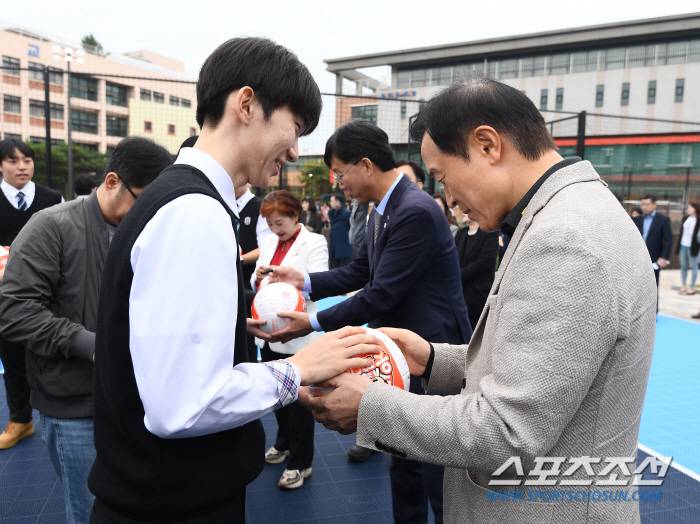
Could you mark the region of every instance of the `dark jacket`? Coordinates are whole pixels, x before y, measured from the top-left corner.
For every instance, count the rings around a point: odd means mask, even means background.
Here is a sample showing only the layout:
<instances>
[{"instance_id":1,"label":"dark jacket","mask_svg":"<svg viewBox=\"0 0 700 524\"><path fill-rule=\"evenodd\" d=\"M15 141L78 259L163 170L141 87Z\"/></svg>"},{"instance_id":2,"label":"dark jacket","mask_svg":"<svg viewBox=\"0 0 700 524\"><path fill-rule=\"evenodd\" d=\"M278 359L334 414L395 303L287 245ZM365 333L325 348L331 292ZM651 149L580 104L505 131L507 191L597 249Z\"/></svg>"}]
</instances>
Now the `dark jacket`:
<instances>
[{"instance_id":1,"label":"dark jacket","mask_svg":"<svg viewBox=\"0 0 700 524\"><path fill-rule=\"evenodd\" d=\"M690 250L691 257L696 257L700 252L700 241L698 240L698 236L700 233L700 217L697 218L695 227L693 231L691 243ZM687 214L683 219L681 226L676 253L678 254L680 251L682 235L683 235L683 226L685 222L689 217Z\"/></svg>"},{"instance_id":2,"label":"dark jacket","mask_svg":"<svg viewBox=\"0 0 700 524\"><path fill-rule=\"evenodd\" d=\"M321 213L317 212L306 211L302 211L300 219L301 223L311 227L313 233L320 234L322 229L322 218Z\"/></svg>"},{"instance_id":3,"label":"dark jacket","mask_svg":"<svg viewBox=\"0 0 700 524\"><path fill-rule=\"evenodd\" d=\"M468 227L462 227L457 233L455 240L460 267L463 295L468 309L470 322L474 330L485 304L495 276L496 263L499 252L499 232L485 232L478 228L475 234L470 236Z\"/></svg>"},{"instance_id":4,"label":"dark jacket","mask_svg":"<svg viewBox=\"0 0 700 524\"><path fill-rule=\"evenodd\" d=\"M109 243L109 233L98 204L96 192L88 198L72 201L46 209L35 214L14 241L0 292L0 331L5 339L26 347L27 379L31 388L31 403L34 408L49 416L57 418L80 418L92 416L92 379L94 346L100 283Z\"/></svg>"},{"instance_id":5,"label":"dark jacket","mask_svg":"<svg viewBox=\"0 0 700 524\"><path fill-rule=\"evenodd\" d=\"M359 249L364 242L367 229L367 217L369 206L369 204L360 204L354 201L351 213L349 239L354 248Z\"/></svg>"},{"instance_id":6,"label":"dark jacket","mask_svg":"<svg viewBox=\"0 0 700 524\"><path fill-rule=\"evenodd\" d=\"M323 329L329 331L348 325L361 325L369 321L370 327L393 327L409 329L429 341L456 344L468 343L472 332L462 293L456 247L445 215L429 195L404 176L395 187L387 203L375 246L373 239L374 221L377 216L376 210L371 214L367 228L368 232L355 260L349 266L329 271L309 274L313 300L361 289L358 293L335 306L318 313L317 319Z\"/></svg>"},{"instance_id":7,"label":"dark jacket","mask_svg":"<svg viewBox=\"0 0 700 524\"><path fill-rule=\"evenodd\" d=\"M657 211L651 223L646 240L646 244L652 261L655 262L660 258L669 260L672 247L672 241L673 237L671 227L671 222L668 216L662 214ZM633 218L634 223L637 225L639 231L643 234L643 224L644 214Z\"/></svg>"},{"instance_id":8,"label":"dark jacket","mask_svg":"<svg viewBox=\"0 0 700 524\"><path fill-rule=\"evenodd\" d=\"M352 245L350 244L349 237L351 211L343 206L339 210L330 209L329 216L331 226L329 250L329 257L338 259L349 258L353 256L354 252Z\"/></svg>"}]
</instances>

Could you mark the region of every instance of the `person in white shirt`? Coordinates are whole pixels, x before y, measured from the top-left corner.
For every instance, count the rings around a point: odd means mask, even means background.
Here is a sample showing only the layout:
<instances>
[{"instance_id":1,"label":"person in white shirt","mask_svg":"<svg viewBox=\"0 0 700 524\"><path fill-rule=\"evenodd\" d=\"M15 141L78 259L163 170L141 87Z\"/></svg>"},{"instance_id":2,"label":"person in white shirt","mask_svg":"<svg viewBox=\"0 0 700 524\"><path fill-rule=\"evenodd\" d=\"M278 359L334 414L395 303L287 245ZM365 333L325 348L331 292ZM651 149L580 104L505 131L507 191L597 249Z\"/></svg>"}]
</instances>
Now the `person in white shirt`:
<instances>
[{"instance_id":1,"label":"person in white shirt","mask_svg":"<svg viewBox=\"0 0 700 524\"><path fill-rule=\"evenodd\" d=\"M323 236L309 231L298 221L303 209L298 198L288 191L281 190L268 194L263 200L260 211L273 234L266 239L261 249L255 273L251 278L252 288L257 290L266 277L262 272L272 267L292 267L308 273L327 271L329 262L328 243ZM311 476L314 447L314 420L310 411L296 402L274 412L278 422L278 430L275 444L266 451L265 459L268 464L278 464L289 458L287 466L277 484L284 489L294 489L302 486L305 478ZM262 362L282 359L294 354L320 335L315 332L306 336L284 343L270 343L257 339L256 344L261 347ZM309 299L309 294L304 292L307 312L317 312L317 303Z\"/></svg>"},{"instance_id":2,"label":"person in white shirt","mask_svg":"<svg viewBox=\"0 0 700 524\"><path fill-rule=\"evenodd\" d=\"M698 218L700 215L700 204L696 203L689 203L687 209L687 214L683 221L681 229L681 236L678 248L678 252L681 269L681 277L682 285L679 294L684 295L692 295L696 294L696 284L698 273L698 255L700 251L700 224ZM689 268L691 271L691 285L686 287L688 272Z\"/></svg>"},{"instance_id":3,"label":"person in white shirt","mask_svg":"<svg viewBox=\"0 0 700 524\"><path fill-rule=\"evenodd\" d=\"M245 489L264 466L264 436L259 418L297 400L299 386L321 382L368 361L351 355L379 351L376 338L355 327L324 334L290 357L261 364L247 361L245 306L241 273L236 189L249 184L264 188L286 163L298 160L298 138L315 130L322 106L320 91L307 68L287 49L263 38L235 38L222 44L203 64L197 85L197 120L202 132L193 148L182 148L175 164L164 171L140 196L113 239L105 265L96 338L94 391L96 460L89 478L89 487L96 497L91 522L195 522L202 524L245 521ZM248 320L251 333L266 341L273 338L259 328L264 321Z\"/></svg>"}]
</instances>

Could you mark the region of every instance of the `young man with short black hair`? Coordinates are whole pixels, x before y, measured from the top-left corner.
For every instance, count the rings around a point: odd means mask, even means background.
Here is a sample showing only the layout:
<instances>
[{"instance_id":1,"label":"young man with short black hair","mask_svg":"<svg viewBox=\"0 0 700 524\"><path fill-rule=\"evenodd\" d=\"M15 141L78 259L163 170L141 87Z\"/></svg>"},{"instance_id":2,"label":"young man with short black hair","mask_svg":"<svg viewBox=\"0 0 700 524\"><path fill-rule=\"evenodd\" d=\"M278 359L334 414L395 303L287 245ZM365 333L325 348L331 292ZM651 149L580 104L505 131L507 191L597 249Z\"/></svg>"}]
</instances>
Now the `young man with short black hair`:
<instances>
[{"instance_id":1,"label":"young man with short black hair","mask_svg":"<svg viewBox=\"0 0 700 524\"><path fill-rule=\"evenodd\" d=\"M166 149L145 138L131 137L122 140L115 149L105 169L104 181L90 197L76 200L38 212L21 231L13 245L0 295L0 330L5 338L26 350L27 376L31 389L31 405L40 412L44 438L52 464L62 482L68 523L88 524L94 498L88 489L87 478L95 456L93 436L92 383L99 286L110 241L117 227L145 187L155 179L163 169L172 164L172 157Z\"/></svg>"},{"instance_id":2,"label":"young man with short black hair","mask_svg":"<svg viewBox=\"0 0 700 524\"><path fill-rule=\"evenodd\" d=\"M0 142L0 163L3 179L0 185L3 194L0 198L0 246L9 247L34 213L62 202L63 198L59 193L43 186L36 185L32 180L34 173L34 151L29 145L19 140L5 139ZM5 431L0 436L0 450L12 447L20 440L33 434L32 408L30 402L30 388L26 378L26 368L23 347L4 340L0 336L0 358L3 362L4 372L3 376L10 415Z\"/></svg>"},{"instance_id":3,"label":"young man with short black hair","mask_svg":"<svg viewBox=\"0 0 700 524\"><path fill-rule=\"evenodd\" d=\"M85 174L76 177L73 183L73 187L76 199L80 199L89 197L94 191L96 187L95 181L93 177L89 175Z\"/></svg>"},{"instance_id":4,"label":"young man with short black hair","mask_svg":"<svg viewBox=\"0 0 700 524\"><path fill-rule=\"evenodd\" d=\"M424 188L425 176L423 169L417 162L405 159L401 159L397 161L397 166L402 173L403 173L422 190Z\"/></svg>"},{"instance_id":5,"label":"young man with short black hair","mask_svg":"<svg viewBox=\"0 0 700 524\"><path fill-rule=\"evenodd\" d=\"M298 160L298 138L313 131L319 120L322 102L320 92L308 69L287 49L263 38L235 38L221 45L203 64L197 85L197 119L202 131L194 147L181 149L177 160L141 195L114 238L105 265L97 327L94 394L96 459L89 478L89 487L96 496L91 523L169 522L213 523L245 521L245 487L263 471L265 447L260 417L296 400L299 386L325 380L355 365L366 366L366 360L348 357L367 351L377 352L376 340L359 328L348 328L320 337L290 358L261 364L247 362L246 318L239 246L236 190L249 183L264 188L286 163ZM261 339L272 340L259 326L264 322L250 319L251 332Z\"/></svg>"}]
</instances>

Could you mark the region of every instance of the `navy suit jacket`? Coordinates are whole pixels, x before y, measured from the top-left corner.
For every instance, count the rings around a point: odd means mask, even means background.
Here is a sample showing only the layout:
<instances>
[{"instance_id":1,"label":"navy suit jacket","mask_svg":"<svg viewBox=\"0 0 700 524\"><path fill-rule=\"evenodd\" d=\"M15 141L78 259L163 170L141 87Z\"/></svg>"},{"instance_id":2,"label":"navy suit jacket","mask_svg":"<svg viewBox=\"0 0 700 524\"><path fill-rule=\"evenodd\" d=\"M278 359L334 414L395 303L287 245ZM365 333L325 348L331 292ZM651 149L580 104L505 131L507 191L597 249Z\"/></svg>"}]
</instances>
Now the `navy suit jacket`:
<instances>
[{"instance_id":1,"label":"navy suit jacket","mask_svg":"<svg viewBox=\"0 0 700 524\"><path fill-rule=\"evenodd\" d=\"M329 257L339 259L352 257L354 250L349 240L351 211L343 206L338 210L330 209L329 216L331 228L330 233Z\"/></svg>"},{"instance_id":2,"label":"navy suit jacket","mask_svg":"<svg viewBox=\"0 0 700 524\"><path fill-rule=\"evenodd\" d=\"M370 327L393 327L409 329L428 341L456 344L463 344L469 341L472 332L462 291L459 264L454 240L444 213L431 197L403 176L391 194L381 221L377 243L373 244L374 221L378 214L374 210L368 222L366 237L353 263L346 267L309 275L314 300L362 289L359 293L337 305L318 313L317 320L325 331L335 330L347 325L361 325L368 322Z\"/></svg>"},{"instance_id":3,"label":"navy suit jacket","mask_svg":"<svg viewBox=\"0 0 700 524\"><path fill-rule=\"evenodd\" d=\"M646 244L652 261L656 262L660 257L669 260L672 247L672 241L673 237L671 227L671 222L668 216L662 214L657 211L652 221L647 235ZM644 214L633 218L635 224L643 235L643 222Z\"/></svg>"}]
</instances>

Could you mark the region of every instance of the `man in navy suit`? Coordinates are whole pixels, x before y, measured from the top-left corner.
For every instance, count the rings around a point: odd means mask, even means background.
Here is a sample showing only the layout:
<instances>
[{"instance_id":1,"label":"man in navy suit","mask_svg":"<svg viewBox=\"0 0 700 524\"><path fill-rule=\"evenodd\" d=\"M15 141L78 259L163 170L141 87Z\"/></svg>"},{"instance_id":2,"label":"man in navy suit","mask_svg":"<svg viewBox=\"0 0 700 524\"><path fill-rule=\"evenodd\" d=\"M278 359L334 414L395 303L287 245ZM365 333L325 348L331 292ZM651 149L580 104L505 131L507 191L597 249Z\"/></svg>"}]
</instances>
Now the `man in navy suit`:
<instances>
[{"instance_id":1,"label":"man in navy suit","mask_svg":"<svg viewBox=\"0 0 700 524\"><path fill-rule=\"evenodd\" d=\"M409 329L430 342L468 343L472 332L462 291L459 264L455 244L445 215L429 195L421 190L398 170L386 133L365 120L352 120L337 129L327 142L324 159L347 196L363 204L372 201L376 204L369 219L365 240L355 260L347 267L319 273L303 274L291 268L278 268L270 280L287 282L312 293L313 301L361 289L357 294L340 304L311 316L303 313L279 313L281 317L292 318L292 325L276 334L283 339L297 338L315 330L333 330L346 325L361 325L368 322L370 327L400 327ZM433 509L436 523L442 522L442 467L392 456L391 476L394 522L427 522L428 499ZM351 451L351 457L369 456L370 451L355 445ZM411 393L423 393L419 378L411 377Z\"/></svg>"},{"instance_id":2,"label":"man in navy suit","mask_svg":"<svg viewBox=\"0 0 700 524\"><path fill-rule=\"evenodd\" d=\"M354 251L349 239L351 211L345 207L345 195L338 193L332 195L330 201L331 209L329 212L329 216L331 228L330 233L329 258L329 268L333 269L347 266L349 263Z\"/></svg>"},{"instance_id":3,"label":"man in navy suit","mask_svg":"<svg viewBox=\"0 0 700 524\"><path fill-rule=\"evenodd\" d=\"M668 266L672 245L672 238L671 222L668 216L662 214L657 211L656 197L653 195L646 195L641 200L642 215L632 218L643 237L650 255L652 262L657 265L654 267L657 287L658 288L660 270ZM657 312L658 310L658 300L657 302Z\"/></svg>"}]
</instances>

